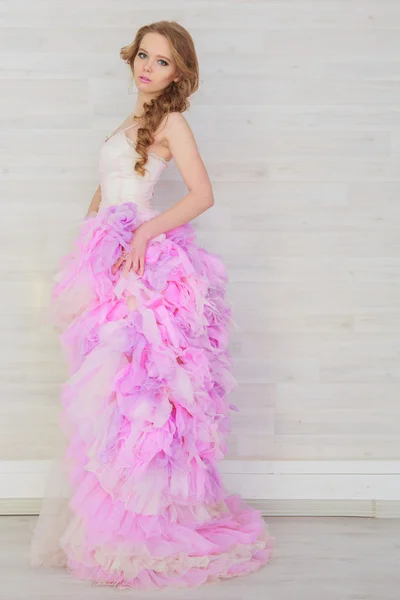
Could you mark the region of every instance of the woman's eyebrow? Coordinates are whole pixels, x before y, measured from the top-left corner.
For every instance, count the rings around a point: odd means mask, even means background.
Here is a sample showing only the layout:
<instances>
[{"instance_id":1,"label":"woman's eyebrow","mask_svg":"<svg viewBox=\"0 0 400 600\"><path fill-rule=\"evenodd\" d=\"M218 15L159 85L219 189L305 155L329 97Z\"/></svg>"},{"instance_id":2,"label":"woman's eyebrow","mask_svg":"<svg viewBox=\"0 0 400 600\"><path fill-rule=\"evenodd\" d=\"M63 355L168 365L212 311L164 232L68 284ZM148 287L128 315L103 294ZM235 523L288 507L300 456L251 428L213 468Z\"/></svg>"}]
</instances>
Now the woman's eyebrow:
<instances>
[{"instance_id":1,"label":"woman's eyebrow","mask_svg":"<svg viewBox=\"0 0 400 600\"><path fill-rule=\"evenodd\" d=\"M165 59L169 61L173 60L169 58L162 55L157 55L157 56ZM148 51L142 47L140 47L139 50L143 50L144 52L148 53Z\"/></svg>"}]
</instances>

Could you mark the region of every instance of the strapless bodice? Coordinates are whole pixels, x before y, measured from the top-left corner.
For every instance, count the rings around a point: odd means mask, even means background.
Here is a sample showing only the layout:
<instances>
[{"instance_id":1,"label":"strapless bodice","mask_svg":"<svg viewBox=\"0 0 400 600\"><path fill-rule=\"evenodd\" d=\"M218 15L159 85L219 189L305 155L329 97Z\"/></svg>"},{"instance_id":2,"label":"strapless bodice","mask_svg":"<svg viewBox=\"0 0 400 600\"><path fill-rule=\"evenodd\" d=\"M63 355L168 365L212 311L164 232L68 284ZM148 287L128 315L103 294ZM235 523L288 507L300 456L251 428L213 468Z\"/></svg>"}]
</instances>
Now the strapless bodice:
<instances>
[{"instance_id":1,"label":"strapless bodice","mask_svg":"<svg viewBox=\"0 0 400 600\"><path fill-rule=\"evenodd\" d=\"M125 130L121 129L104 141L101 147L98 168L102 196L100 209L112 205L133 202L141 209L151 209L151 199L154 194L156 184L168 164L167 160L151 152L148 152L148 160L145 166L146 172L143 177L134 170L134 165L139 156L135 149L135 144L126 134Z\"/></svg>"}]
</instances>

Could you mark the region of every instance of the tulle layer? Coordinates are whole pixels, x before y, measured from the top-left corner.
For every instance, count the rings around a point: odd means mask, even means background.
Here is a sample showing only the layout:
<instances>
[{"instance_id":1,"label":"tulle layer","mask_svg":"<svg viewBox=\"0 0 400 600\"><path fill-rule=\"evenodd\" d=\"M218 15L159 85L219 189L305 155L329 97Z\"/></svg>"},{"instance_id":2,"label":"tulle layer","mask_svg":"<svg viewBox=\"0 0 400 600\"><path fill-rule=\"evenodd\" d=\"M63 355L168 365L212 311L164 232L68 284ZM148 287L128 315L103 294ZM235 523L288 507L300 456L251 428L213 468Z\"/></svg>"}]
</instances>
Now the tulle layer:
<instances>
[{"instance_id":1,"label":"tulle layer","mask_svg":"<svg viewBox=\"0 0 400 600\"><path fill-rule=\"evenodd\" d=\"M64 258L52 292L49 319L59 331L71 375L62 387L60 424L68 442L63 462L71 491L68 506L69 516L59 539L60 553L52 547L50 561L36 539L33 564L63 564L77 577L100 583L136 588L198 585L254 571L268 561L271 545L261 513L248 505L237 495L227 495L216 464L225 454L230 425L230 411L238 409L227 400L235 385L227 346L233 311L225 298L227 275L221 258L197 246L195 231L189 223L152 239L147 247L145 270L142 278L132 271L126 276L110 271L123 250L128 249L136 228L157 212L138 212L135 203L108 207L83 223L72 252Z\"/></svg>"}]
</instances>

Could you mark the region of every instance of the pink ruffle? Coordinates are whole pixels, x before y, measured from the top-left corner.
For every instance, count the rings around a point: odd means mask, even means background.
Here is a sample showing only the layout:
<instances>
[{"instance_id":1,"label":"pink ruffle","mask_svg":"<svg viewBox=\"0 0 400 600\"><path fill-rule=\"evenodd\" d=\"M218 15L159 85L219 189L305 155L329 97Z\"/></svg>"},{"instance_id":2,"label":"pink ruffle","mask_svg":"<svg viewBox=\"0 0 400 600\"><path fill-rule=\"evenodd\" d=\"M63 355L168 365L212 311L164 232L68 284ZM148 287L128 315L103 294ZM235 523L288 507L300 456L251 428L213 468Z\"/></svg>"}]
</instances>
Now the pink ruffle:
<instances>
[{"instance_id":1,"label":"pink ruffle","mask_svg":"<svg viewBox=\"0 0 400 600\"><path fill-rule=\"evenodd\" d=\"M71 375L62 387L62 427L69 441L64 463L73 492L68 504L72 515L60 541L64 554L63 563L75 577L100 583L132 588L193 586L255 571L269 560L271 541L259 511L246 504L238 495L227 495L216 464L226 453L231 410L238 410L227 398L237 384L231 373L231 361L227 348L233 310L225 298L227 277L222 258L197 246L195 230L189 223L152 239L148 245L144 275L140 277L131 271L127 277L110 273L122 250L128 249L135 228L157 212L139 212L134 203L108 207L83 222L72 252L64 257L52 291L49 319L59 332Z\"/></svg>"}]
</instances>

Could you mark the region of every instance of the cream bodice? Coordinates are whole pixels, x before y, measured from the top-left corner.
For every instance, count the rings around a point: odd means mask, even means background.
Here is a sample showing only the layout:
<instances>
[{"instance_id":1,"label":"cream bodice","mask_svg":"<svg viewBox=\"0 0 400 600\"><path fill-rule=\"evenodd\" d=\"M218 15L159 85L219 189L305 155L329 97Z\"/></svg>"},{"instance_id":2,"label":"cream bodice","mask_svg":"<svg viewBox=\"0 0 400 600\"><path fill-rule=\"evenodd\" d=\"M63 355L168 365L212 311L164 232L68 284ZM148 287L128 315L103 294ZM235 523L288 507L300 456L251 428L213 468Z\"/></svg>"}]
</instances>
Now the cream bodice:
<instances>
[{"instance_id":1,"label":"cream bodice","mask_svg":"<svg viewBox=\"0 0 400 600\"><path fill-rule=\"evenodd\" d=\"M167 165L168 161L152 152L148 152L148 160L145 165L146 173L144 178L134 170L134 163L138 156L135 147L135 142L126 134L126 130L137 125L135 124L124 129L120 129L105 140L101 147L98 168L102 196L100 209L111 205L132 202L136 204L139 209L152 209L151 202L156 184Z\"/></svg>"}]
</instances>

